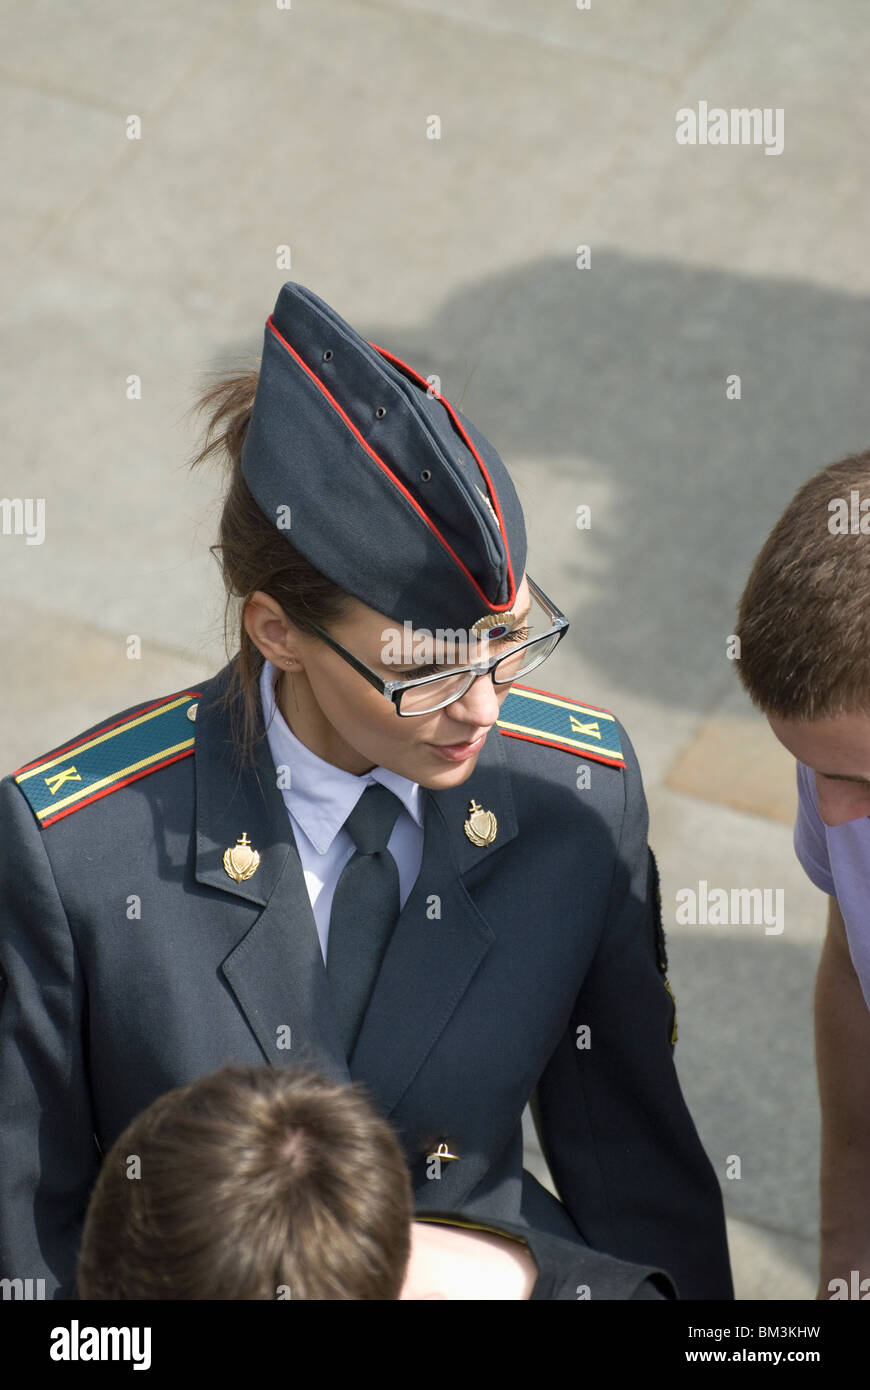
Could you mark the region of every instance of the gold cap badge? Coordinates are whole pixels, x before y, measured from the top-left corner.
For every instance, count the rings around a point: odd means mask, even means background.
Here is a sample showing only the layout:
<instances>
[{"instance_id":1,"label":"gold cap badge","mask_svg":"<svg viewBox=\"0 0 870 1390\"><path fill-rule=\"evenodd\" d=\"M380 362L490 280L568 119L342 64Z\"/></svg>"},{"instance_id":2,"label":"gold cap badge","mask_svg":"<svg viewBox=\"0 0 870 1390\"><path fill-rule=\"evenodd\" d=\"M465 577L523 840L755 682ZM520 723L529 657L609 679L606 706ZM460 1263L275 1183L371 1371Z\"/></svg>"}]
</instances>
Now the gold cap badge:
<instances>
[{"instance_id":1,"label":"gold cap badge","mask_svg":"<svg viewBox=\"0 0 870 1390\"><path fill-rule=\"evenodd\" d=\"M235 846L226 849L223 856L223 866L227 874L238 883L250 878L256 871L260 863L260 854L251 845L244 831Z\"/></svg>"},{"instance_id":2,"label":"gold cap badge","mask_svg":"<svg viewBox=\"0 0 870 1390\"><path fill-rule=\"evenodd\" d=\"M490 844L495 840L497 833L497 819L493 812L484 809L472 798L464 825L466 835L472 843L480 847Z\"/></svg>"},{"instance_id":3,"label":"gold cap badge","mask_svg":"<svg viewBox=\"0 0 870 1390\"><path fill-rule=\"evenodd\" d=\"M485 614L471 625L470 631L478 633L485 633L494 638L502 635L508 628L516 623L516 614L512 611Z\"/></svg>"}]
</instances>

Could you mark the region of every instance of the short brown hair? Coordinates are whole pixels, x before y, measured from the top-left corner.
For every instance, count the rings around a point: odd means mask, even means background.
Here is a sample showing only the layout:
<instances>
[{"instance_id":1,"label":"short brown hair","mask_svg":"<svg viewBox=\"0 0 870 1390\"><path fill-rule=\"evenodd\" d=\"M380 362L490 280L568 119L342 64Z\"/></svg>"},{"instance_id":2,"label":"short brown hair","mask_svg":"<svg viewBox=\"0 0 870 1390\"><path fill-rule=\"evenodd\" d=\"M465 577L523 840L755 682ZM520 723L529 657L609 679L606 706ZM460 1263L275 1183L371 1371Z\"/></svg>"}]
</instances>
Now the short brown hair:
<instances>
[{"instance_id":1,"label":"short brown hair","mask_svg":"<svg viewBox=\"0 0 870 1390\"><path fill-rule=\"evenodd\" d=\"M739 675L752 700L766 714L794 720L814 720L851 712L870 712L870 535L854 529L853 492L870 498L870 451L849 456L820 470L799 489L762 547L741 598L736 633L740 640ZM866 511L857 513L870 531L870 499ZM840 530L843 516L851 517L847 531Z\"/></svg>"},{"instance_id":2,"label":"short brown hair","mask_svg":"<svg viewBox=\"0 0 870 1390\"><path fill-rule=\"evenodd\" d=\"M224 624L227 630L232 604L240 601L237 628L238 650L234 657L227 702L233 721L232 729L235 748L242 758L250 758L254 749L259 701L257 682L264 660L246 632L243 621L244 601L258 589L274 599L297 628L313 633L312 623L324 627L346 615L353 598L309 563L262 512L246 484L241 468L241 455L254 404L259 377L258 368L248 367L221 374L198 397L192 412L208 417L202 444L191 460L191 468L216 456L228 466L229 478L220 523L218 543L210 548L219 556L227 599Z\"/></svg>"},{"instance_id":3,"label":"short brown hair","mask_svg":"<svg viewBox=\"0 0 870 1390\"><path fill-rule=\"evenodd\" d=\"M336 1086L310 1070L233 1065L159 1097L126 1128L107 1154L92 1193L84 1225L77 1270L78 1295L84 1299L162 1300L397 1299L409 1257L412 1204L410 1177L394 1132L374 1111L358 1085Z\"/></svg>"}]
</instances>

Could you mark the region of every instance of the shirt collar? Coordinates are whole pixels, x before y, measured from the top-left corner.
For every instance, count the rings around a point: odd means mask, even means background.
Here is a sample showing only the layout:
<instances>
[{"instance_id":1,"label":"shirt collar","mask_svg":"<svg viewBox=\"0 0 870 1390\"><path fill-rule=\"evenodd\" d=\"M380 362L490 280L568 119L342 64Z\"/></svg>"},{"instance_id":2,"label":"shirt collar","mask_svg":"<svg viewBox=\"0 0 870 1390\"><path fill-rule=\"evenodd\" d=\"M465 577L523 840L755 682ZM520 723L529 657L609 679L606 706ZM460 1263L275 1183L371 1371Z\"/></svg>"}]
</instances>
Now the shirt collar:
<instances>
[{"instance_id":1,"label":"shirt collar","mask_svg":"<svg viewBox=\"0 0 870 1390\"><path fill-rule=\"evenodd\" d=\"M289 727L276 703L274 689L277 670L272 663L265 661L260 680L260 690L267 737L276 768L284 766L290 770L289 786L282 788L285 805L319 854L327 851L366 788L379 782L396 795L419 828L423 829L422 792L420 785L380 765L361 775L352 774L322 759L298 739Z\"/></svg>"}]
</instances>

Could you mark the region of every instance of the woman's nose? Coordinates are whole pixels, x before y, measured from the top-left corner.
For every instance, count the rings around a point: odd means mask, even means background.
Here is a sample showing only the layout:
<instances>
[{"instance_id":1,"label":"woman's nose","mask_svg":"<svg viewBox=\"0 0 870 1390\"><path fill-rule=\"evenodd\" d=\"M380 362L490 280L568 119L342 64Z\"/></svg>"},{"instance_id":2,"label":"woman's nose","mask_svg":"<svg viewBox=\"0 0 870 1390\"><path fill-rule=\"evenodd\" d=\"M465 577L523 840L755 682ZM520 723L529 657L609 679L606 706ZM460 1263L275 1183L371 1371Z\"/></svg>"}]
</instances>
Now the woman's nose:
<instances>
[{"instance_id":1,"label":"woman's nose","mask_svg":"<svg viewBox=\"0 0 870 1390\"><path fill-rule=\"evenodd\" d=\"M464 695L448 707L448 712L452 717L477 727L488 727L495 723L498 717L500 706L498 695L490 674L478 676Z\"/></svg>"}]
</instances>

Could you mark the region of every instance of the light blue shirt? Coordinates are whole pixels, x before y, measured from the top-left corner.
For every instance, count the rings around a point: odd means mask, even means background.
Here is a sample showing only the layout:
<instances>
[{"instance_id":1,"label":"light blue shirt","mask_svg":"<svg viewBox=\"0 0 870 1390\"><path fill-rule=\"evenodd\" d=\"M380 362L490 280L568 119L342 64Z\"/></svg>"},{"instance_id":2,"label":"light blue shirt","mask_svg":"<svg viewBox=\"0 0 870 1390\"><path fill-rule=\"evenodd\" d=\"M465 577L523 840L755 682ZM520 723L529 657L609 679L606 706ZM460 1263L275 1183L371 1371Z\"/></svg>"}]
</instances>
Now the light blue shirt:
<instances>
[{"instance_id":1,"label":"light blue shirt","mask_svg":"<svg viewBox=\"0 0 870 1390\"><path fill-rule=\"evenodd\" d=\"M868 920L867 900L870 883L870 818L863 816L833 827L827 826L821 819L814 773L811 769L797 761L798 809L794 833L794 846L798 858L811 881L826 894L836 898L843 918L850 956L867 1006L870 1010L870 924Z\"/></svg>"},{"instance_id":2,"label":"light blue shirt","mask_svg":"<svg viewBox=\"0 0 870 1390\"><path fill-rule=\"evenodd\" d=\"M420 785L379 765L363 775L354 775L320 758L293 734L275 703L274 688L278 670L266 660L261 676L260 690L268 742L291 823L316 924L324 961L327 957L329 921L335 888L341 871L356 849L344 824L366 788L379 782L396 795L402 805L387 846L398 867L402 907L419 875L423 849L423 793Z\"/></svg>"}]
</instances>

